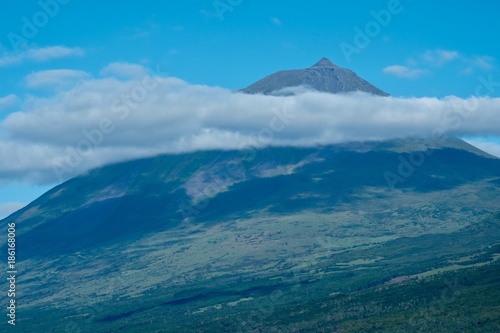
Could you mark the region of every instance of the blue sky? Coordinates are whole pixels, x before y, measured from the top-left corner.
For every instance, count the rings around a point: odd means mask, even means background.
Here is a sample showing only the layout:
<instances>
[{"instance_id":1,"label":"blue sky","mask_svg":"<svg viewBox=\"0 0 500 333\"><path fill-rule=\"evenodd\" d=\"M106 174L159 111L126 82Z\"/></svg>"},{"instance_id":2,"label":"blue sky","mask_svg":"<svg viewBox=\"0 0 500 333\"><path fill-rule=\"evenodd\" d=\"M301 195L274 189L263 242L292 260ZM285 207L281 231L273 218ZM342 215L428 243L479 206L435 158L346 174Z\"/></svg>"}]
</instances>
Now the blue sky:
<instances>
[{"instance_id":1,"label":"blue sky","mask_svg":"<svg viewBox=\"0 0 500 333\"><path fill-rule=\"evenodd\" d=\"M480 2L462 1L459 6L455 1L306 1L273 2L257 0L183 1L141 1L115 2L64 0L41 0L5 5L0 15L0 122L19 110L27 110L32 102L52 98L70 82L80 82L103 74L103 69L114 63L138 64L164 77L176 77L195 85L216 86L232 90L242 88L277 70L308 67L324 56L340 66L349 68L376 86L396 97L432 97L443 98L451 95L466 99L476 94L476 89L481 80L489 80L491 89L482 89L480 94L495 98L500 96L500 73L500 45L498 41L500 3L492 0ZM33 199L55 184L30 182L13 176L10 182L5 176L0 189L0 216ZM499 142L497 137L486 136L471 139L491 145ZM21 159L25 157L4 155L3 159ZM8 135L0 129L0 140ZM46 87L52 79L52 87Z\"/></svg>"}]
</instances>

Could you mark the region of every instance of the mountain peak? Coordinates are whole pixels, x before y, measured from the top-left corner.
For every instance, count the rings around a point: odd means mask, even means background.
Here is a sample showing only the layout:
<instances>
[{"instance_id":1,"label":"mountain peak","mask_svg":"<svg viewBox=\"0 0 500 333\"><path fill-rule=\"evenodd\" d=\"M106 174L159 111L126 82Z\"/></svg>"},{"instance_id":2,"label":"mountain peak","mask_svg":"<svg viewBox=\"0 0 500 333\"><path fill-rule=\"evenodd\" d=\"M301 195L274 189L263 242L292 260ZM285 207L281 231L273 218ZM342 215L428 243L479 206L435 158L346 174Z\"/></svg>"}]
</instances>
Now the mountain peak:
<instances>
[{"instance_id":1,"label":"mountain peak","mask_svg":"<svg viewBox=\"0 0 500 333\"><path fill-rule=\"evenodd\" d=\"M324 57L311 67L302 69L283 70L267 76L244 89L239 91L252 94L277 95L294 95L289 88L304 87L315 91L331 93L347 93L357 91L367 92L373 94L381 96L388 96L388 94L374 86L348 69L337 66L328 59Z\"/></svg>"},{"instance_id":2,"label":"mountain peak","mask_svg":"<svg viewBox=\"0 0 500 333\"><path fill-rule=\"evenodd\" d=\"M318 67L339 67L337 66L327 58L325 57L324 57L317 62L317 63L312 66L311 67L311 68Z\"/></svg>"}]
</instances>

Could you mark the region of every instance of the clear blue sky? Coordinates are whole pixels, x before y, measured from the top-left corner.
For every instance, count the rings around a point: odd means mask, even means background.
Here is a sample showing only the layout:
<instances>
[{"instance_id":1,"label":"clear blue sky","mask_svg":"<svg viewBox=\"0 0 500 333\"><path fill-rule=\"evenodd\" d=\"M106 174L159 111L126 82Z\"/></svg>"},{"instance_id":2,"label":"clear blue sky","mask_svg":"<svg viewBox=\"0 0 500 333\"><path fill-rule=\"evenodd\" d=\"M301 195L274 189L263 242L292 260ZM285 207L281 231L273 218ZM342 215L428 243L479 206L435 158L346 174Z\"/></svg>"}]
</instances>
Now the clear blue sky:
<instances>
[{"instance_id":1,"label":"clear blue sky","mask_svg":"<svg viewBox=\"0 0 500 333\"><path fill-rule=\"evenodd\" d=\"M242 0L201 1L197 0L170 1L150 0L117 2L65 0L54 7L55 0L7 2L0 14L0 120L18 109L33 93L26 88L26 77L31 73L44 70L71 69L96 74L110 63L123 62L140 64L193 83L235 89L242 88L277 70L308 67L324 56L340 66L349 68L378 87L394 96L416 97L454 95L466 98L474 94L480 76L500 82L499 60L500 2L492 0L480 1L376 1L282 1ZM0 187L0 202L29 202L49 187L10 184ZM49 47L64 47L47 58L29 51ZM20 36L28 43L16 50L12 36ZM500 88L485 93L493 97L500 97ZM357 50L346 57L346 47ZM37 31L29 31L27 25L34 24ZM387 15L375 20L382 10ZM39 3L45 3L50 7L42 8ZM359 37L359 30L368 37Z\"/></svg>"}]
</instances>

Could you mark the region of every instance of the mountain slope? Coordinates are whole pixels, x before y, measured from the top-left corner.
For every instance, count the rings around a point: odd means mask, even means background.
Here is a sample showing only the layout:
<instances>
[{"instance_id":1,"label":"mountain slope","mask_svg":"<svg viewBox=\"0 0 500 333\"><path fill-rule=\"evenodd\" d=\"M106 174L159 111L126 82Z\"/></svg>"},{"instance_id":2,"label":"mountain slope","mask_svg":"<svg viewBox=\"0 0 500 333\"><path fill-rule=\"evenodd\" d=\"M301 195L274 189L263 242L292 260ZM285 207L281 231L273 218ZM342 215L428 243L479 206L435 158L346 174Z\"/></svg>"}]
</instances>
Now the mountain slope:
<instances>
[{"instance_id":1,"label":"mountain slope","mask_svg":"<svg viewBox=\"0 0 500 333\"><path fill-rule=\"evenodd\" d=\"M2 221L2 226L14 220L17 226L18 270L22 273L18 301L23 312L19 325L27 332L44 331L52 325L61 331L69 324L77 325L83 332L140 331L150 326L154 317L159 331L179 332L185 324L210 323L217 327L220 318L228 318L230 325L241 325L241 315L252 327L239 326L241 332L250 332L256 327L270 327L282 309L293 308L297 301L315 303L329 295L346 294L384 284L399 276L412 276L439 269L456 269L457 265L487 264L496 255L486 250L500 239L498 220L500 192L500 160L443 144L441 148L428 148L432 153L405 181L392 190L388 185L383 173L396 169L400 158L409 159L412 152L394 152L395 147L415 147L416 138L401 141L303 148L271 148L254 151L215 151L163 156L112 165L91 171L56 187L25 208Z\"/></svg>"},{"instance_id":2,"label":"mountain slope","mask_svg":"<svg viewBox=\"0 0 500 333\"><path fill-rule=\"evenodd\" d=\"M286 89L301 86L321 92L336 93L345 93L357 91L366 92L382 96L387 96L389 95L358 76L351 70L339 67L326 58L323 58L312 66L306 69L288 70L280 71L270 75L241 90L243 92L253 94L263 94L267 95L280 94L289 94L292 92Z\"/></svg>"},{"instance_id":3,"label":"mountain slope","mask_svg":"<svg viewBox=\"0 0 500 333\"><path fill-rule=\"evenodd\" d=\"M271 148L254 152L216 151L176 155L167 155L118 164L95 170L60 185L18 212L7 218L6 222L17 221L19 240L25 242L24 253L28 256L58 255L104 244L123 238L136 237L177 226L184 220L204 222L224 220L248 212L265 209L274 213L287 213L303 209L317 209L322 206L332 207L340 203L355 202L357 193L367 187L388 188L386 172L397 172L399 153L409 157L409 152L392 152L396 147L417 146L414 139L388 142L330 146L318 148ZM485 157L450 147L457 142L450 140L449 147L438 149L414 174L398 186L420 192L450 189L473 181L500 176L499 160ZM50 236L65 235L57 242L53 242Z\"/></svg>"}]
</instances>

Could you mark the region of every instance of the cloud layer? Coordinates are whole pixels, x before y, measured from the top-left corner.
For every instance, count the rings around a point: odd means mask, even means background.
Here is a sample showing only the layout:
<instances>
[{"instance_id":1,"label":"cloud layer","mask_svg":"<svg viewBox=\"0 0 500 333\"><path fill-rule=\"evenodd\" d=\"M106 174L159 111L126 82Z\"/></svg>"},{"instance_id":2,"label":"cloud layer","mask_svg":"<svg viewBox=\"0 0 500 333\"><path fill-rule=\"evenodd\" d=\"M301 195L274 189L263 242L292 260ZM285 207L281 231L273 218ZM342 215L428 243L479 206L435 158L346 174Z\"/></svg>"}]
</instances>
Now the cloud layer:
<instances>
[{"instance_id":1,"label":"cloud layer","mask_svg":"<svg viewBox=\"0 0 500 333\"><path fill-rule=\"evenodd\" d=\"M0 52L0 67L5 67L25 62L25 61L44 62L54 59L62 58L70 56L80 56L84 53L82 49L78 48L71 48L63 46L49 46L51 47L33 48L27 48L21 51L17 52Z\"/></svg>"},{"instance_id":2,"label":"cloud layer","mask_svg":"<svg viewBox=\"0 0 500 333\"><path fill-rule=\"evenodd\" d=\"M27 97L19 111L11 114L0 123L2 138L0 142L0 181L15 180L41 184L61 181L91 168L118 161L170 152L185 152L203 149L234 149L272 145L306 146L350 141L379 140L416 135L431 136L435 131L461 135L500 135L500 99L488 98L401 98L373 96L362 93L336 95L306 91L296 96L283 97L242 94L216 87L192 85L176 78L151 74L135 65L125 64L110 64L97 78L87 74L60 71L50 73L77 74L78 79L50 97ZM33 73L27 80L42 79L44 86L53 82L42 78L48 73Z\"/></svg>"},{"instance_id":3,"label":"cloud layer","mask_svg":"<svg viewBox=\"0 0 500 333\"><path fill-rule=\"evenodd\" d=\"M383 72L386 74L392 75L403 78L417 78L429 73L429 71L428 70L418 69L411 69L406 66L400 65L391 65L393 66L388 66L383 69Z\"/></svg>"},{"instance_id":4,"label":"cloud layer","mask_svg":"<svg viewBox=\"0 0 500 333\"><path fill-rule=\"evenodd\" d=\"M462 74L471 74L478 70L488 71L493 69L495 60L494 58L486 55L480 56L465 56L457 51L437 49L435 50L428 50L416 58L406 60L409 66L396 64L388 66L383 69L383 73L401 78L411 79L415 79L425 75L432 73L431 69L425 67L431 67L435 69L453 61L459 61Z\"/></svg>"},{"instance_id":5,"label":"cloud layer","mask_svg":"<svg viewBox=\"0 0 500 333\"><path fill-rule=\"evenodd\" d=\"M14 105L15 105L18 100L18 98L17 96L13 94L9 94L9 95L2 97L0 97L0 110L2 110L10 107Z\"/></svg>"},{"instance_id":6,"label":"cloud layer","mask_svg":"<svg viewBox=\"0 0 500 333\"><path fill-rule=\"evenodd\" d=\"M25 80L27 87L32 88L41 88L45 87L54 88L60 89L76 81L82 80L90 77L90 75L83 71L78 70L62 69L57 70L44 70L32 73L26 76Z\"/></svg>"}]
</instances>

